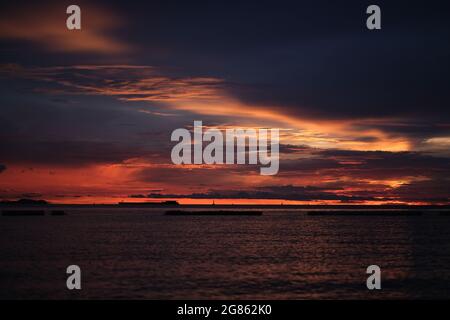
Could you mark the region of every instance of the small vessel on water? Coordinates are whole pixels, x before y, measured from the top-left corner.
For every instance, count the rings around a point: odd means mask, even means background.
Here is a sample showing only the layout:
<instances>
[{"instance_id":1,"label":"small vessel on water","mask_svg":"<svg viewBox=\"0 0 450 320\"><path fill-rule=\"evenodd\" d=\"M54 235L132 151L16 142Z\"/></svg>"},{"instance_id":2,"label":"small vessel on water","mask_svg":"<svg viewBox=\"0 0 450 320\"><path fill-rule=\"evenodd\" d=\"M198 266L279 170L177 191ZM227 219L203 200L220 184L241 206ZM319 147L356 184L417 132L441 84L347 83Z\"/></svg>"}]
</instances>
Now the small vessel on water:
<instances>
[{"instance_id":1,"label":"small vessel on water","mask_svg":"<svg viewBox=\"0 0 450 320\"><path fill-rule=\"evenodd\" d=\"M261 216L263 211L236 210L203 210L195 211L175 210L169 210L165 212L165 215L176 216Z\"/></svg>"},{"instance_id":2,"label":"small vessel on water","mask_svg":"<svg viewBox=\"0 0 450 320\"><path fill-rule=\"evenodd\" d=\"M306 214L309 216L419 216L423 214L423 211L401 210L337 210L333 211L332 209L328 211L310 211Z\"/></svg>"},{"instance_id":3,"label":"small vessel on water","mask_svg":"<svg viewBox=\"0 0 450 320\"><path fill-rule=\"evenodd\" d=\"M66 215L65 211L63 210L52 210L50 214L53 216L61 216Z\"/></svg>"}]
</instances>

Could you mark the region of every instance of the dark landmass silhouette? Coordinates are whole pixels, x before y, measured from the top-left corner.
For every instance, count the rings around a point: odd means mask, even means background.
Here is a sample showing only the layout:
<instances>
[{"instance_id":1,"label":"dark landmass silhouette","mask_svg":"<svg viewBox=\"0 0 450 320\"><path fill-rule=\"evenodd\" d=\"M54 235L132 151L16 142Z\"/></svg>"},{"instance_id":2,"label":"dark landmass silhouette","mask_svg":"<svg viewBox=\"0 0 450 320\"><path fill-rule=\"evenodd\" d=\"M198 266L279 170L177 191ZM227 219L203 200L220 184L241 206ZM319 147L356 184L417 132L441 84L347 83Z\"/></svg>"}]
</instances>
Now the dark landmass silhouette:
<instances>
[{"instance_id":1,"label":"dark landmass silhouette","mask_svg":"<svg viewBox=\"0 0 450 320\"><path fill-rule=\"evenodd\" d=\"M50 203L45 200L24 199L18 199L20 200L8 201L9 200L4 201L0 201L0 205L9 206L9 205L14 206L32 206L45 205L49 205Z\"/></svg>"}]
</instances>

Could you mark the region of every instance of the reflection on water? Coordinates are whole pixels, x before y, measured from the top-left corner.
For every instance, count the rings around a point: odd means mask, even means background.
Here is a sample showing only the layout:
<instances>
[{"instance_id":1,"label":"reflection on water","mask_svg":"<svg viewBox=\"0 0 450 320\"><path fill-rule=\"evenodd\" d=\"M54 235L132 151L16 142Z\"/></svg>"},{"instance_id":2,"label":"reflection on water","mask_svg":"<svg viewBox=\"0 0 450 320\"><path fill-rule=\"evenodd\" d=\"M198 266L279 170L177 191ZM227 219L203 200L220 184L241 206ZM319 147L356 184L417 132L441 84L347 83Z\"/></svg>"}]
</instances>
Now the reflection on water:
<instances>
[{"instance_id":1,"label":"reflection on water","mask_svg":"<svg viewBox=\"0 0 450 320\"><path fill-rule=\"evenodd\" d=\"M448 298L450 286L450 217L437 216L399 217L310 217L299 211L266 211L262 217L240 216L177 217L165 216L157 209L68 209L69 215L60 217L0 217L0 298L128 298L151 299L264 299L393 298ZM82 272L82 291L70 291L66 289L66 267L71 264L80 265ZM366 267L374 263L382 268L382 291L369 291L366 287Z\"/></svg>"}]
</instances>

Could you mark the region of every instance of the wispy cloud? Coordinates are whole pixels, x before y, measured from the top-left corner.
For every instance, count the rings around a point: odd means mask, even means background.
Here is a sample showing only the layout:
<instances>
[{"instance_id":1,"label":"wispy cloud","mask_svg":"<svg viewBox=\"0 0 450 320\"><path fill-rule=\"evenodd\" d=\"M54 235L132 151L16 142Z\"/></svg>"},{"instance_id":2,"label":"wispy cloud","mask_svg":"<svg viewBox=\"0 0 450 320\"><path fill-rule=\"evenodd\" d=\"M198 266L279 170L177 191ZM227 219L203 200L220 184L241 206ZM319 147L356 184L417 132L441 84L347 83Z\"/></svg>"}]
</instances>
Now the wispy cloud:
<instances>
[{"instance_id":1,"label":"wispy cloud","mask_svg":"<svg viewBox=\"0 0 450 320\"><path fill-rule=\"evenodd\" d=\"M20 9L14 9L7 11L2 11L2 16L0 19L0 38L12 40L17 40L29 42L39 46L41 50L62 52L83 53L116 54L126 52L131 50L131 46L123 41L112 35L112 32L123 24L122 19L115 13L105 8L86 4L82 6L82 30L68 30L66 26L66 5L62 2L51 5L39 4L24 6L20 6Z\"/></svg>"},{"instance_id":2,"label":"wispy cloud","mask_svg":"<svg viewBox=\"0 0 450 320\"><path fill-rule=\"evenodd\" d=\"M223 89L224 83L223 79L204 77L169 77L156 68L150 66L128 65L85 65L25 68L19 65L10 64L1 66L0 71L9 75L55 83L60 87L42 90L50 93L69 94L102 95L113 96L121 100L130 101L174 102L178 101L219 99L224 96Z\"/></svg>"}]
</instances>

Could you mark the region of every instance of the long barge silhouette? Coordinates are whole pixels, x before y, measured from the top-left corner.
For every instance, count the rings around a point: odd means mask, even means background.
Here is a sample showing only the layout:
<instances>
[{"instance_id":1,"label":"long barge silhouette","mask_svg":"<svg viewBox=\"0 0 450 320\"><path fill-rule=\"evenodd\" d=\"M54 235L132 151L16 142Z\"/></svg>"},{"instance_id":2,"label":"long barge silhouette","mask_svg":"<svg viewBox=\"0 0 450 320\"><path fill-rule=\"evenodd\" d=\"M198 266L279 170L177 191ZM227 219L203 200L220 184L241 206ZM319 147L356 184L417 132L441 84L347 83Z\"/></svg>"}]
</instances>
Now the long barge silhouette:
<instances>
[{"instance_id":1,"label":"long barge silhouette","mask_svg":"<svg viewBox=\"0 0 450 320\"><path fill-rule=\"evenodd\" d=\"M196 211L176 210L169 210L165 212L165 215L172 216L260 216L263 214L262 211L257 211L235 210L202 210Z\"/></svg>"},{"instance_id":2,"label":"long barge silhouette","mask_svg":"<svg viewBox=\"0 0 450 320\"><path fill-rule=\"evenodd\" d=\"M2 216L9 216L13 217L20 216L45 216L47 211L43 210L22 209L15 209L13 210L2 210ZM51 216L63 216L67 213L63 210L52 210L49 212Z\"/></svg>"},{"instance_id":3,"label":"long barge silhouette","mask_svg":"<svg viewBox=\"0 0 450 320\"><path fill-rule=\"evenodd\" d=\"M328 211L311 211L307 212L307 216L421 216L423 213L423 211L411 210L337 210L333 211L332 209Z\"/></svg>"}]
</instances>

